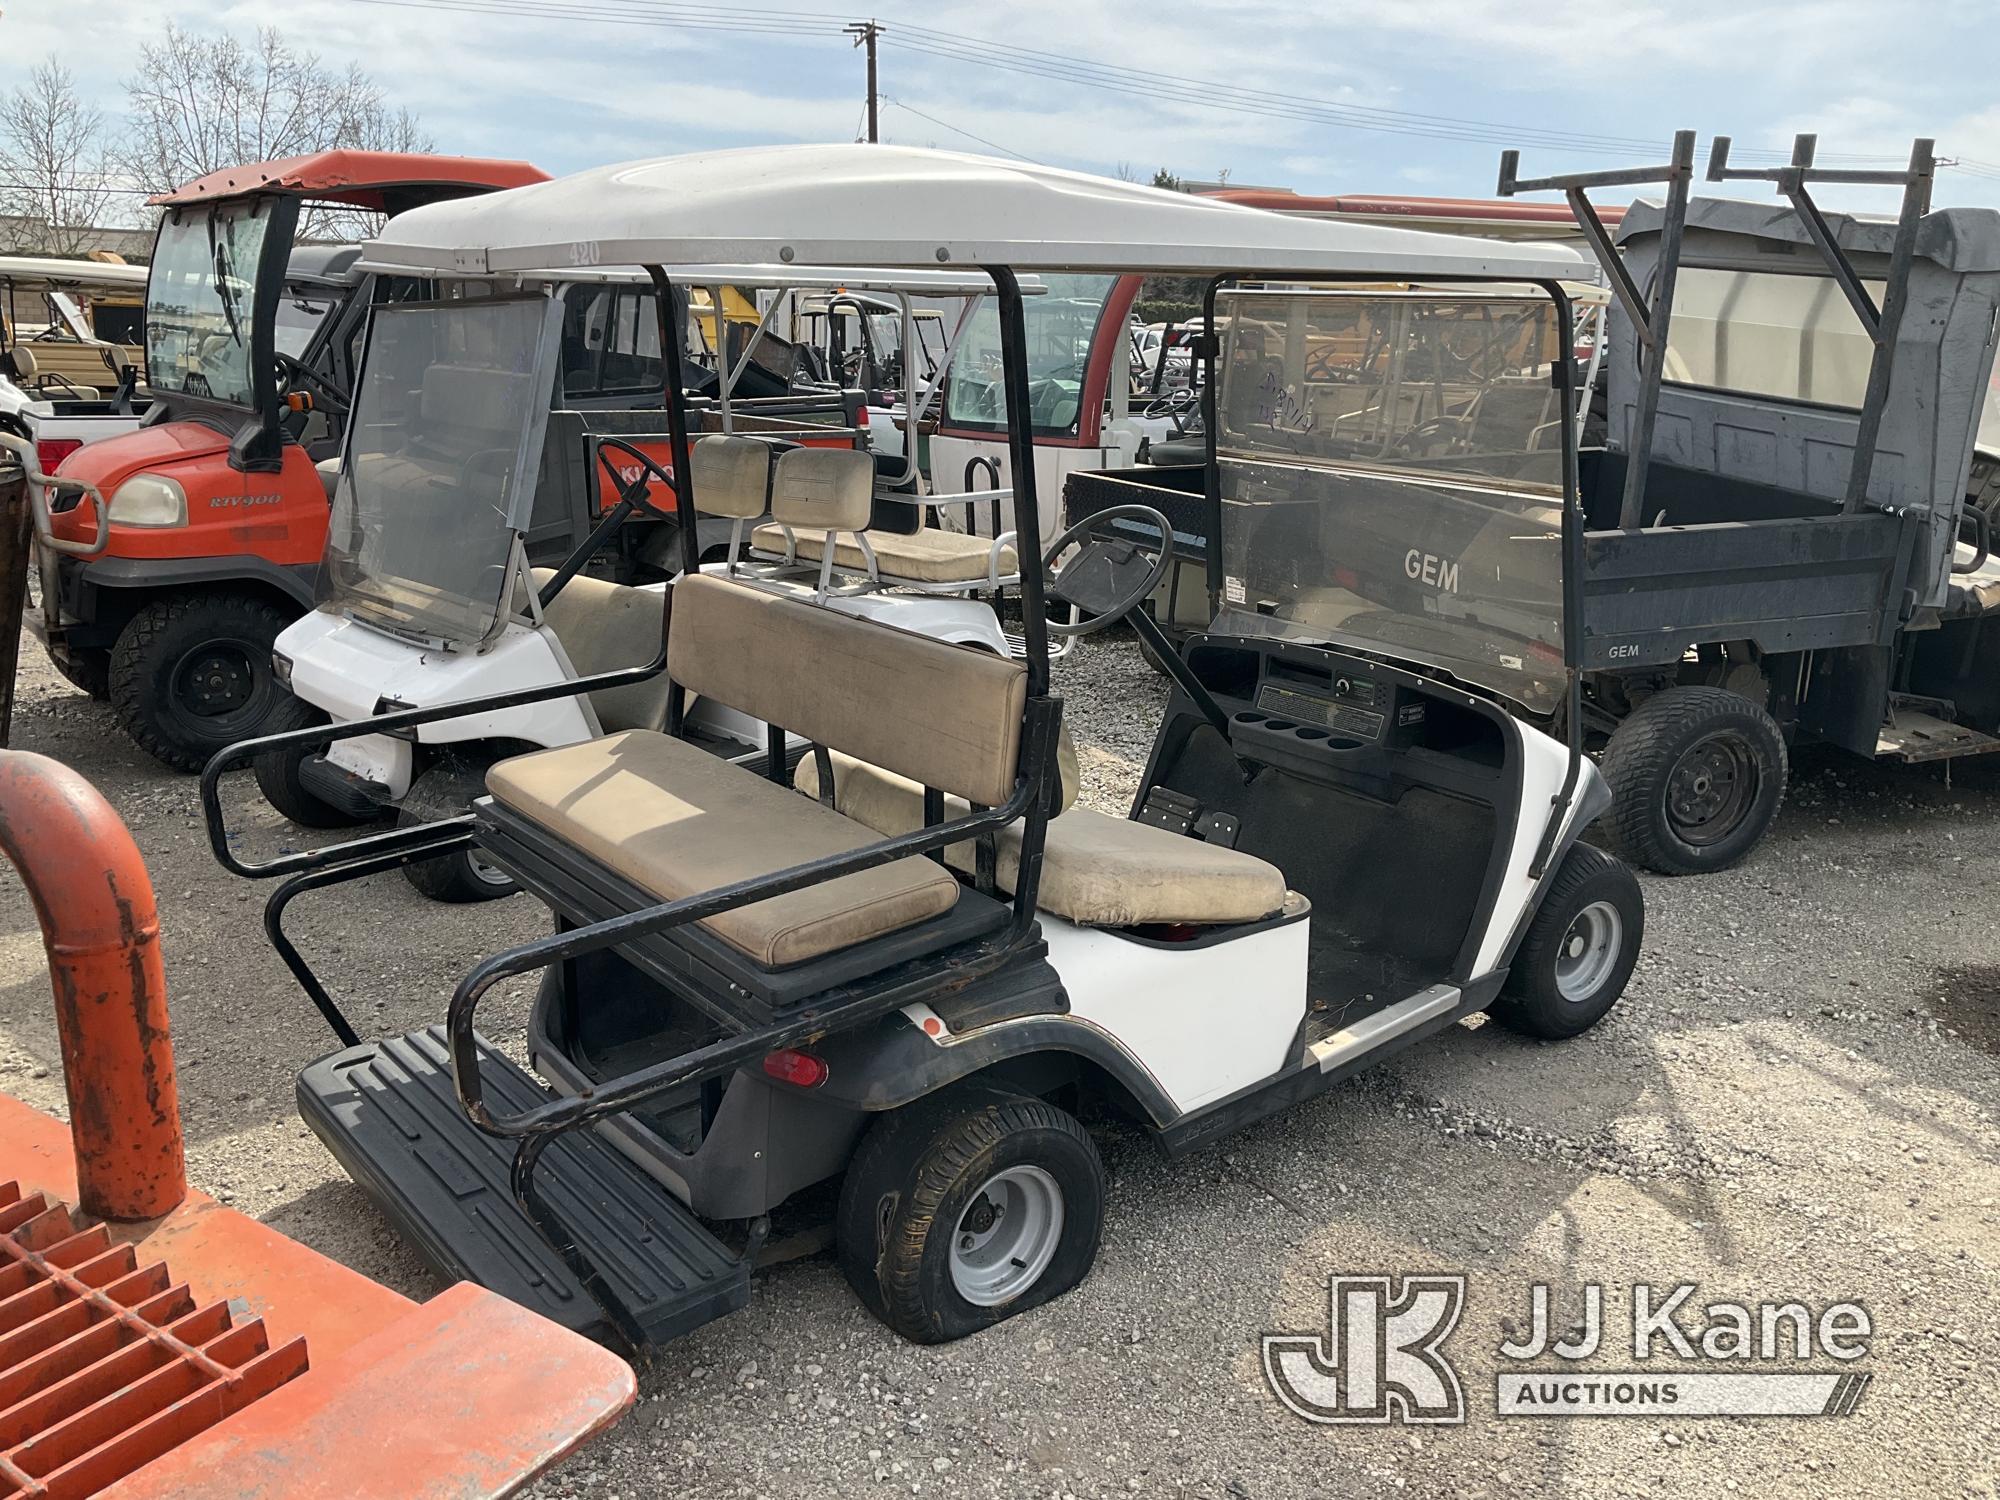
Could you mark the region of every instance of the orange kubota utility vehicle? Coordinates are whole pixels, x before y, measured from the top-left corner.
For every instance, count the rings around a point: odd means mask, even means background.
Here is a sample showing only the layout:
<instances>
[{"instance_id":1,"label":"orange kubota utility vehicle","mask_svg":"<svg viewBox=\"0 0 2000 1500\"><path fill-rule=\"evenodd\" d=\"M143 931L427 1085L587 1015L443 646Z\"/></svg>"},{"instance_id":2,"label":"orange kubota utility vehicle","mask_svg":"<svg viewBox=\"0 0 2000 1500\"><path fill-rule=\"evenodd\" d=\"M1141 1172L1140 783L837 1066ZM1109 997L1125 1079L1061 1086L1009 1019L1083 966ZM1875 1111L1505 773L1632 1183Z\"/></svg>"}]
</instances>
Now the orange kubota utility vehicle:
<instances>
[{"instance_id":1,"label":"orange kubota utility vehicle","mask_svg":"<svg viewBox=\"0 0 2000 1500\"><path fill-rule=\"evenodd\" d=\"M313 605L314 581L327 530L331 476L316 465L338 453L362 323L372 300L412 295L422 284L397 278L386 285L354 272L352 247L297 247L301 224L317 204L392 214L419 204L542 181L547 175L526 162L401 153L334 151L214 171L152 201L162 212L147 287L145 333L148 376L156 399L140 429L85 446L65 459L57 477L88 482L109 498L109 545L97 556L42 555L42 607L32 622L63 675L112 704L139 745L170 766L193 770L230 741L301 725L307 713L273 676L271 646L277 633ZM94 541L97 521L77 490L58 489L50 502L55 536Z\"/></svg>"}]
</instances>

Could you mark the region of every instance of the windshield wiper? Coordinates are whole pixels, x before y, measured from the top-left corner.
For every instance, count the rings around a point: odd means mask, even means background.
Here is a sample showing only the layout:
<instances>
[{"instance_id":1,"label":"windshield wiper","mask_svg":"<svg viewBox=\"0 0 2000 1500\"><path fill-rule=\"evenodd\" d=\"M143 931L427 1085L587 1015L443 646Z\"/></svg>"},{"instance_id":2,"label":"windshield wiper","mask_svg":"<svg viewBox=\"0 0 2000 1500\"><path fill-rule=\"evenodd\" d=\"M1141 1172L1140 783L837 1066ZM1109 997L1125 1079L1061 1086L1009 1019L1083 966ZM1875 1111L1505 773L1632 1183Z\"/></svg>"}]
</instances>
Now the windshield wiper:
<instances>
[{"instance_id":1,"label":"windshield wiper","mask_svg":"<svg viewBox=\"0 0 2000 1500\"><path fill-rule=\"evenodd\" d=\"M213 271L212 287L222 308L233 341L240 347L244 341L228 274L228 259L224 243L216 235L216 218L212 213L207 224Z\"/></svg>"}]
</instances>

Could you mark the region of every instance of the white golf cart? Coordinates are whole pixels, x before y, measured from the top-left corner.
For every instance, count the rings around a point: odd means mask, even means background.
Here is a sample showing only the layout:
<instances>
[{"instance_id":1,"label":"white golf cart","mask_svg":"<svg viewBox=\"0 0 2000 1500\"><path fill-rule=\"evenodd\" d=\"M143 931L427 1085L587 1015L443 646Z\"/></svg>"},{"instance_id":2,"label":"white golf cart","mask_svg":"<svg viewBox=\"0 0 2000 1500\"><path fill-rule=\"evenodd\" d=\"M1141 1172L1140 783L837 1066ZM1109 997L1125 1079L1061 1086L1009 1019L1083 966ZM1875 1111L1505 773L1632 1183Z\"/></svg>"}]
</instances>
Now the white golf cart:
<instances>
[{"instance_id":1,"label":"white golf cart","mask_svg":"<svg viewBox=\"0 0 2000 1500\"><path fill-rule=\"evenodd\" d=\"M357 384L357 409L338 468L317 608L279 634L273 664L295 698L341 725L393 708L424 708L555 684L649 660L667 602L664 582L639 584L596 575L610 544L628 541L635 516L657 521L645 552L674 539L673 467L663 437L632 429L660 416L628 409L551 413L550 386L577 343L574 315L592 284L648 283L638 273L561 271L524 278L441 280L436 300L384 304L371 312ZM881 475L862 428L829 424L804 396L742 399L736 394L772 318L713 372L715 394L692 409L706 433L693 450L714 477L694 486L699 550L726 571L754 574L761 586L825 598L836 608L1004 654L1009 644L992 607L967 595L1017 583L1010 538L984 542L909 523L964 499L902 491L904 464ZM368 735L258 760L257 778L267 800L294 822L311 827L351 826L393 811L407 824L461 811L481 789L487 766L528 749L578 743L613 729L665 727L664 685L551 699L505 712L425 724L408 736ZM724 288L870 288L977 300L991 284L963 273L797 272L781 267L702 266L676 272L721 306ZM550 452L560 441L586 481L615 497L558 568L530 569L551 508L572 531ZM484 900L511 893L512 877L470 849L406 867L413 886L437 900ZM727 755L762 751L764 726L706 701L693 707L687 727ZM860 502L852 533L828 545L821 510L794 493L835 473ZM898 564L946 572L947 553L958 557L958 585L899 575ZM863 552L874 576L831 578L836 554ZM844 450L846 459L783 461L789 450ZM844 412L840 391L817 403Z\"/></svg>"},{"instance_id":2,"label":"white golf cart","mask_svg":"<svg viewBox=\"0 0 2000 1500\"><path fill-rule=\"evenodd\" d=\"M465 206L425 207L389 222L368 255L413 272L503 278L569 253L665 270L720 253L754 263L978 267L997 294L1021 557L1026 656L965 649L697 566L691 537L651 665L548 687L238 744L203 774L212 848L232 870L220 777L260 753L332 738L408 734L450 716L503 713L576 693L665 685L669 722L502 760L470 812L272 861L266 929L343 1045L299 1076L302 1116L422 1255L576 1327L642 1344L672 1337L743 1304L775 1210L812 1185L839 1180L838 1259L863 1301L911 1339L949 1340L1039 1305L1087 1275L1103 1232L1104 1175L1077 1101L1107 1099L1177 1153L1320 1093L1357 1068L1478 1012L1538 1037L1573 1036L1619 998L1638 952L1644 909L1629 871L1576 839L1605 798L1584 756L1509 711L1515 693L1577 692L1563 557L1577 544L1571 362L1541 368L1553 425L1500 420L1546 350L1538 338L1455 380L1452 435L1310 454L1215 445L1205 466L1231 604L1181 668L1130 818L1074 807L1048 658L1047 595L1080 608L1087 628L1130 616L1158 582L1168 550L1104 538L1101 515L1043 544L1030 448L1031 393L1017 272L1148 268L1221 280L1503 282L1564 349L1571 251L1301 220L1016 162L878 145L719 151L601 169ZM441 1026L363 1043L283 929L296 897L457 848L476 848L551 908L552 933L485 958L460 983ZM1346 529L1405 523L1412 537L1482 509L1495 523L1555 499L1561 551L1535 526L1447 600L1340 573ZM811 743L794 771L776 740L761 764L731 764L686 738L686 707L720 702ZM478 1010L499 982L540 972L527 1073L479 1037ZM685 397L669 392L675 473L702 484ZM802 489L830 528L856 525L860 509L835 483ZM1357 364L1339 416L1368 412L1376 361Z\"/></svg>"}]
</instances>

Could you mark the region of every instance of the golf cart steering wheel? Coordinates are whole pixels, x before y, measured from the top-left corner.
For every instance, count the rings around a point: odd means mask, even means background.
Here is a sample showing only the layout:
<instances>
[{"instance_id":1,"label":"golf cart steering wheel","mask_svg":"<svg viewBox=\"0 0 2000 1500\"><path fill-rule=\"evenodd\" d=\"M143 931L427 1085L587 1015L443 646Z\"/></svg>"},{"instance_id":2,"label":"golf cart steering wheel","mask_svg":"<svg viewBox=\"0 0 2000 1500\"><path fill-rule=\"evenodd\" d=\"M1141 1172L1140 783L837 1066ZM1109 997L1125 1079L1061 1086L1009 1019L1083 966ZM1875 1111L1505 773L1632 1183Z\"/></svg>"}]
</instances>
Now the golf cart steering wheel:
<instances>
[{"instance_id":1,"label":"golf cart steering wheel","mask_svg":"<svg viewBox=\"0 0 2000 1500\"><path fill-rule=\"evenodd\" d=\"M316 388L321 395L327 398L329 407L337 413L344 413L351 408L351 395L330 379L282 351L274 351L274 364L286 377L288 385L301 384Z\"/></svg>"},{"instance_id":2,"label":"golf cart steering wheel","mask_svg":"<svg viewBox=\"0 0 2000 1500\"><path fill-rule=\"evenodd\" d=\"M1147 419L1172 418L1178 430L1181 417L1198 403L1200 395L1191 387L1180 387L1155 398L1142 409L1141 416Z\"/></svg>"},{"instance_id":3,"label":"golf cart steering wheel","mask_svg":"<svg viewBox=\"0 0 2000 1500\"><path fill-rule=\"evenodd\" d=\"M598 441L598 460L611 480L620 502L648 510L671 519L677 512L653 504L649 480L656 479L678 498L673 476L655 460L628 442L612 437L600 437ZM613 449L639 464L639 472L627 482L607 456Z\"/></svg>"},{"instance_id":4,"label":"golf cart steering wheel","mask_svg":"<svg viewBox=\"0 0 2000 1500\"><path fill-rule=\"evenodd\" d=\"M1074 606L1078 618L1072 621L1047 620L1050 633L1067 637L1094 634L1125 618L1161 586L1172 559L1173 531L1170 521L1153 507L1134 503L1108 507L1073 524L1050 543L1042 559L1044 595ZM1114 521L1138 521L1159 532L1158 555L1148 560L1144 546L1124 536L1095 536ZM1081 551L1058 571L1054 562L1070 545L1080 543Z\"/></svg>"}]
</instances>

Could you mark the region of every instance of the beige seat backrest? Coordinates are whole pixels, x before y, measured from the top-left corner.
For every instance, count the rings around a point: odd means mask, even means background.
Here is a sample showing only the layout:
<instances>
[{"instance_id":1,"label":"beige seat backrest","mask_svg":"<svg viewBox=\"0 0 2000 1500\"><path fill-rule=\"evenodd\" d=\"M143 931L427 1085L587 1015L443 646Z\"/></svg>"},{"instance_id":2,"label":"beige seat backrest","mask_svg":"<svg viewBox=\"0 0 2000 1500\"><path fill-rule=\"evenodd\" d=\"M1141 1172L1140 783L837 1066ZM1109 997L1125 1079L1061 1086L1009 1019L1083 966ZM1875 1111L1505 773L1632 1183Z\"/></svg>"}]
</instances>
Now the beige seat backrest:
<instances>
[{"instance_id":1,"label":"beige seat backrest","mask_svg":"<svg viewBox=\"0 0 2000 1500\"><path fill-rule=\"evenodd\" d=\"M671 589L641 589L581 574L571 578L544 609L544 622L552 629L579 676L645 665L657 655L663 616ZM665 722L669 681L665 672L643 682L591 692L590 704L606 734L632 729L661 729ZM538 589L553 576L553 570L534 569L533 578Z\"/></svg>"},{"instance_id":2,"label":"beige seat backrest","mask_svg":"<svg viewBox=\"0 0 2000 1500\"><path fill-rule=\"evenodd\" d=\"M696 439L689 452L695 507L700 514L736 520L753 520L763 516L770 502L772 466L770 445L753 438L713 433Z\"/></svg>"},{"instance_id":3,"label":"beige seat backrest","mask_svg":"<svg viewBox=\"0 0 2000 1500\"><path fill-rule=\"evenodd\" d=\"M785 526L823 528L829 531L859 532L867 527L871 516L875 470L873 456L855 449L799 448L783 453L776 464L770 508L774 521Z\"/></svg>"},{"instance_id":4,"label":"beige seat backrest","mask_svg":"<svg viewBox=\"0 0 2000 1500\"><path fill-rule=\"evenodd\" d=\"M684 688L945 792L992 806L1011 796L1017 777L1027 671L1022 663L853 617L711 574L685 576L675 583L669 672Z\"/></svg>"}]
</instances>

